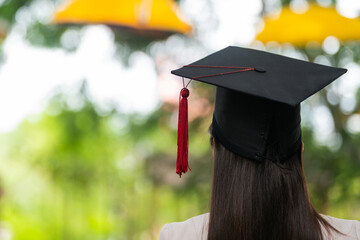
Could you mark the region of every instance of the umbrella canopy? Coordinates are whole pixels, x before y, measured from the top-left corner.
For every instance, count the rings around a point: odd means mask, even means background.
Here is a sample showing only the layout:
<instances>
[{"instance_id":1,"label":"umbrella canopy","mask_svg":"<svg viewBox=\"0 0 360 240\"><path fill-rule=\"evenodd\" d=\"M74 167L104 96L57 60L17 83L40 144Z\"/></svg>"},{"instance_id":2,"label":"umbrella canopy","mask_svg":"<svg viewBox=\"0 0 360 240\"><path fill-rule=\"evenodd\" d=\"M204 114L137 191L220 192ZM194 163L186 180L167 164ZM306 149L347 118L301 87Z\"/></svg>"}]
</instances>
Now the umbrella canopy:
<instances>
[{"instance_id":1,"label":"umbrella canopy","mask_svg":"<svg viewBox=\"0 0 360 240\"><path fill-rule=\"evenodd\" d=\"M333 36L337 38L341 41L356 40L360 39L360 19L350 19L343 16L338 13L334 7L327 8L316 5L310 5L308 10L306 12L299 14L292 11L289 7L283 8L278 18L271 17L273 16L265 17L264 22L264 30L258 34L256 38L264 43L272 41L280 43L290 43L297 46L305 46L308 42L313 41L321 43L326 38L329 36Z\"/></svg>"},{"instance_id":2,"label":"umbrella canopy","mask_svg":"<svg viewBox=\"0 0 360 240\"><path fill-rule=\"evenodd\" d=\"M7 23L6 25L6 22L1 20L0 18L0 41L6 38L6 37L8 33L9 27Z\"/></svg>"},{"instance_id":3,"label":"umbrella canopy","mask_svg":"<svg viewBox=\"0 0 360 240\"><path fill-rule=\"evenodd\" d=\"M0 29L0 40L5 39L6 35L7 35L5 31L2 29Z\"/></svg>"},{"instance_id":4,"label":"umbrella canopy","mask_svg":"<svg viewBox=\"0 0 360 240\"><path fill-rule=\"evenodd\" d=\"M139 30L149 31L170 32L189 34L191 30L191 26L180 18L180 13L177 4L172 0L89 0L69 0L68 2L61 6L56 10L53 22L58 23L94 24L105 24L119 26Z\"/></svg>"}]
</instances>

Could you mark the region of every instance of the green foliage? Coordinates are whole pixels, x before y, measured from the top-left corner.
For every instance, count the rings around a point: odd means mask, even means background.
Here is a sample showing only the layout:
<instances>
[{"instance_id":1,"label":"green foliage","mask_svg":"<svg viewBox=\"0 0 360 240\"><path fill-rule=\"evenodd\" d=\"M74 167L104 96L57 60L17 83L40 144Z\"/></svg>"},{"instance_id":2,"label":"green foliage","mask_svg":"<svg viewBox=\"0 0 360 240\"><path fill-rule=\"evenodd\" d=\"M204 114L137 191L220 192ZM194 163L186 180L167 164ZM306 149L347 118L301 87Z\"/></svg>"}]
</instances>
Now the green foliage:
<instances>
[{"instance_id":1,"label":"green foliage","mask_svg":"<svg viewBox=\"0 0 360 240\"><path fill-rule=\"evenodd\" d=\"M66 96L61 94L56 96L50 101L47 109L41 115L25 121L13 132L0 135L0 186L2 195L0 199L0 227L12 233L14 240L33 239L39 240L46 239L157 239L161 227L165 222L180 221L207 211L211 174L212 158L208 140L207 129L211 121L211 116L195 119L190 124L190 166L193 170L179 179L175 172L176 144L176 133L173 121L175 110L165 104L148 116L136 115L128 115L112 110L106 113L101 112L96 104L90 101L84 89L78 94L84 104L81 108L75 110L67 104ZM314 139L313 130L304 125L303 138L305 143L304 166L314 204L319 211L339 217L360 219L360 159L359 155L360 135L349 133L345 127L347 119L352 115L342 113L338 105L331 105L326 98L324 90L322 102L331 112L335 125L335 130L342 142L338 150L319 145ZM61 38L69 26L61 25L47 25L37 20L28 25L25 36L32 44L50 47L61 47ZM118 55L125 60L134 50L148 51L147 46L156 39L162 39L167 36L144 37L123 29L113 28L115 39L118 45ZM319 48L301 50L311 61L320 55L326 56L332 64L337 65L344 59L360 63L360 44L350 43L341 47L337 54L329 55ZM30 6L35 0L6 0L0 7L0 18L14 24L16 14L20 8ZM194 83L196 93L214 102L214 88ZM72 29L80 30L81 26L71 26ZM284 6L291 1L281 0ZM358 104L353 113L359 113ZM358 90L358 102L360 97Z\"/></svg>"},{"instance_id":2,"label":"green foliage","mask_svg":"<svg viewBox=\"0 0 360 240\"><path fill-rule=\"evenodd\" d=\"M161 227L165 222L182 220L207 211L212 161L206 131L211 119L197 119L190 124L190 164L193 170L179 179L175 173L176 131L171 127L172 111L167 111L165 105L149 116L127 115L112 110L105 114L93 103L88 100L85 89L78 96L84 103L82 109L74 110L67 103L67 97L61 94L54 97L45 112L40 116L24 122L16 131L8 134L0 135L0 166L1 186L4 193L0 203L1 209L0 220L13 232L15 240L25 239L157 239ZM359 162L354 161L345 145L335 152L316 143L313 138L311 129L305 127L303 131L303 139L305 143L304 167L308 178L312 198L317 209L343 218L355 218L359 217L360 191ZM360 141L360 136L350 135L355 144Z\"/></svg>"},{"instance_id":3,"label":"green foliage","mask_svg":"<svg viewBox=\"0 0 360 240\"><path fill-rule=\"evenodd\" d=\"M338 217L359 219L359 213L354 210L359 208L360 204L358 191L353 188L359 184L359 162L356 162L353 157L347 149L345 145L336 151L323 146L319 146L313 139L312 134L310 129L303 128L303 140L305 144L304 161L304 167L309 183L309 187L311 191L311 197L315 206L320 212L332 214ZM347 208L339 208L339 206L349 204L347 203L352 202L352 206Z\"/></svg>"},{"instance_id":4,"label":"green foliage","mask_svg":"<svg viewBox=\"0 0 360 240\"><path fill-rule=\"evenodd\" d=\"M15 0L17 1L11 0L3 0L5 1L1 4L0 5L0 19L5 20L11 24L15 21L15 17L18 10L22 7L30 5L34 0Z\"/></svg>"},{"instance_id":5,"label":"green foliage","mask_svg":"<svg viewBox=\"0 0 360 240\"><path fill-rule=\"evenodd\" d=\"M184 187L174 172L176 137L175 131L166 123L170 113L161 110L149 116L127 116L112 110L108 115L99 115L94 104L83 95L84 105L82 109L75 111L70 109L64 100L65 96L59 95L53 98L47 111L42 114L37 122L25 121L15 132L0 136L0 145L2 186L4 194L1 203L1 221L6 223L12 231L15 239L138 239L142 238L155 239L163 223L169 220L181 220L195 213L200 213L206 210L209 184L196 183L197 180L184 178L184 182L192 183L192 187ZM170 177L176 186L173 190L164 179L156 179L156 175L163 171L168 172L164 176ZM207 144L194 139L195 146L199 146L207 152ZM115 127L118 121L127 124ZM59 109L55 115L53 109ZM158 159L153 161L155 155Z\"/></svg>"},{"instance_id":6,"label":"green foliage","mask_svg":"<svg viewBox=\"0 0 360 240\"><path fill-rule=\"evenodd\" d=\"M29 28L28 26L25 36L26 38L31 44L39 46L52 47L58 47L62 46L60 41L63 34L68 28L67 26L61 25L55 25L51 24L45 25L44 24L37 21L33 22Z\"/></svg>"}]
</instances>

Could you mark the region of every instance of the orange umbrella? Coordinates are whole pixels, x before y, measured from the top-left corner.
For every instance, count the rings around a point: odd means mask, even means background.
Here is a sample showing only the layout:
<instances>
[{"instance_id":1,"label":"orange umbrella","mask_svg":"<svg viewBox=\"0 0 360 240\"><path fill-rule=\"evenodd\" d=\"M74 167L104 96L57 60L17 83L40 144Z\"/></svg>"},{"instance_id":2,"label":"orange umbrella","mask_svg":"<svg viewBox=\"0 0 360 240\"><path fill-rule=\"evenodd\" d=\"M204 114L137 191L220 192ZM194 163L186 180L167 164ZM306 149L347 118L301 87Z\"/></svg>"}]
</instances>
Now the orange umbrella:
<instances>
[{"instance_id":1,"label":"orange umbrella","mask_svg":"<svg viewBox=\"0 0 360 240\"><path fill-rule=\"evenodd\" d=\"M313 41L321 43L326 38L329 36L333 36L342 41L355 40L360 39L360 19L349 19L339 14L334 7L328 8L322 7L313 4L309 6L309 8L306 12L299 14L294 12L288 7L283 8L279 16L275 18L272 16L266 17L264 20L265 25L263 31L258 34L256 38L264 43L272 41L280 43L290 43L297 46L305 46L308 42Z\"/></svg>"},{"instance_id":2,"label":"orange umbrella","mask_svg":"<svg viewBox=\"0 0 360 240\"><path fill-rule=\"evenodd\" d=\"M53 22L57 23L99 24L105 24L130 28L138 30L168 32L174 32L178 33L189 34L191 30L191 26L180 18L180 14L177 4L172 0L70 0L58 8L55 13Z\"/></svg>"},{"instance_id":3,"label":"orange umbrella","mask_svg":"<svg viewBox=\"0 0 360 240\"><path fill-rule=\"evenodd\" d=\"M6 35L6 32L1 29L0 30L0 40L5 39Z\"/></svg>"},{"instance_id":4,"label":"orange umbrella","mask_svg":"<svg viewBox=\"0 0 360 240\"><path fill-rule=\"evenodd\" d=\"M0 20L0 41L6 38L8 31L8 24L5 24L7 23Z\"/></svg>"}]
</instances>

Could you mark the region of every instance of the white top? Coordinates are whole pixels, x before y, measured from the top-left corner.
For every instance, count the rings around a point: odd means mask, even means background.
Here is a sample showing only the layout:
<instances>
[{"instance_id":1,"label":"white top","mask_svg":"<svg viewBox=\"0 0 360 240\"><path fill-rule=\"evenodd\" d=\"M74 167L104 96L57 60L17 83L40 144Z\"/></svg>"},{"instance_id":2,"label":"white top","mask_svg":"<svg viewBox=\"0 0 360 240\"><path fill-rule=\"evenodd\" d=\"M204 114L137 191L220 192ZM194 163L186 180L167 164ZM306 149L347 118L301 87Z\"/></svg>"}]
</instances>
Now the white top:
<instances>
[{"instance_id":1,"label":"white top","mask_svg":"<svg viewBox=\"0 0 360 240\"><path fill-rule=\"evenodd\" d=\"M209 213L207 213L202 215L196 216L187 220L183 222L176 222L167 224L162 227L160 234L160 240L206 240L207 236ZM337 240L360 240L360 222L355 220L345 220L332 217L324 215L322 215L332 226L344 234L346 235L342 235L334 234L330 237ZM328 238L324 234L325 239Z\"/></svg>"}]
</instances>

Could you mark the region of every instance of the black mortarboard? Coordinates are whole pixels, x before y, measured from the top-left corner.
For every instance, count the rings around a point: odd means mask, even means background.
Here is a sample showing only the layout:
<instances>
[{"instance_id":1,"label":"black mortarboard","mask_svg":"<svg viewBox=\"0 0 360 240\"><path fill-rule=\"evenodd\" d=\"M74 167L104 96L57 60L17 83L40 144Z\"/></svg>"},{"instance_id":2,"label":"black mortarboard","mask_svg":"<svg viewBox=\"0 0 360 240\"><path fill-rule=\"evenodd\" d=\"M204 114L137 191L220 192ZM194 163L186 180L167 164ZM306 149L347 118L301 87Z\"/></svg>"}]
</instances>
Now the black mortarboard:
<instances>
[{"instance_id":1,"label":"black mortarboard","mask_svg":"<svg viewBox=\"0 0 360 240\"><path fill-rule=\"evenodd\" d=\"M267 160L266 151L267 146L272 145L277 152L276 159L268 159L272 161L283 161L292 155L301 144L300 109L300 103L329 84L347 71L346 69L331 67L308 62L258 50L235 47L227 47L200 60L176 70L172 71L173 74L190 79L196 80L217 86L214 115L213 113L212 134L221 144L230 151L242 157L260 162ZM188 95L188 91L183 89L181 94L185 99ZM183 136L187 137L187 133L178 133L178 140ZM180 145L180 155L185 153L187 162L187 150L183 153ZM188 170L179 168L177 172L183 173ZM183 121L179 114L179 126ZM182 127L179 131L188 130ZM178 162L179 160L179 147L178 149Z\"/></svg>"}]
</instances>

